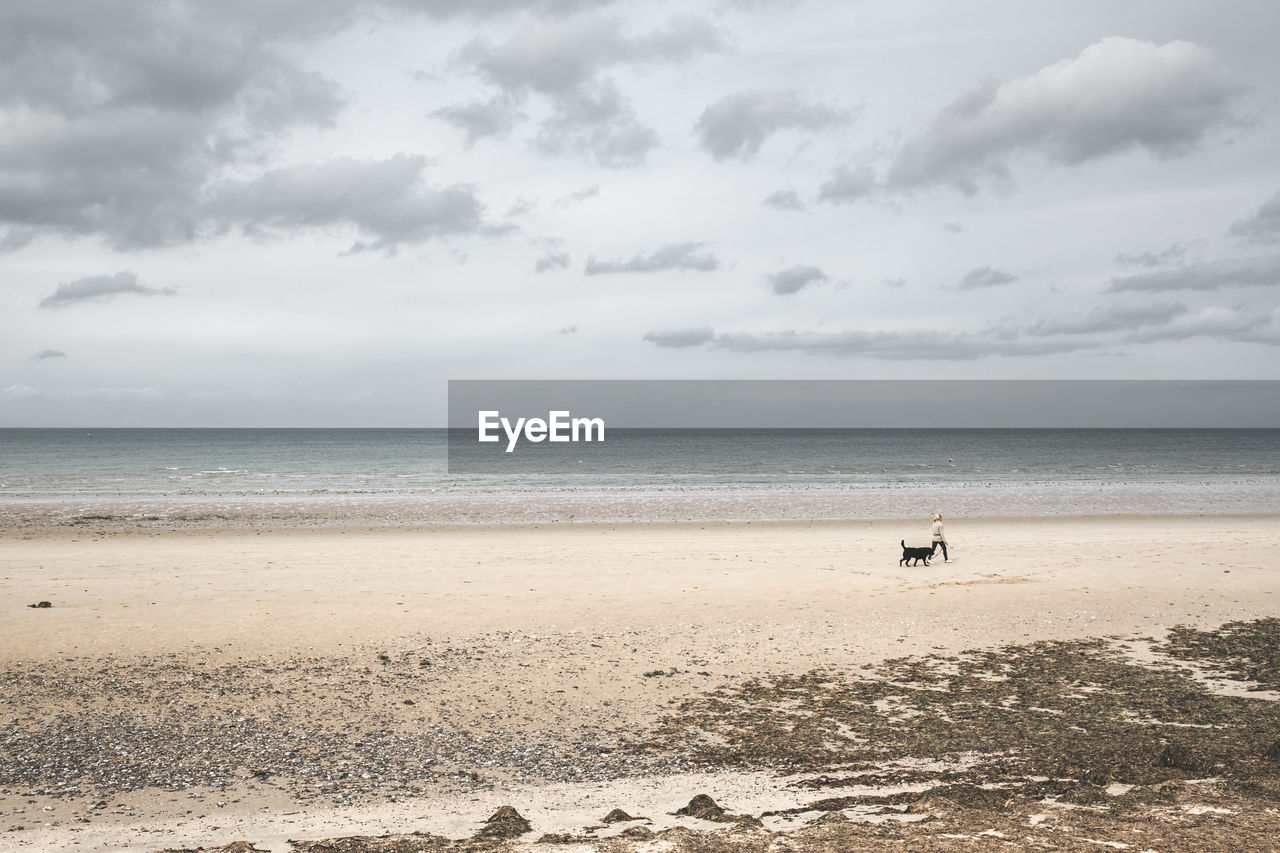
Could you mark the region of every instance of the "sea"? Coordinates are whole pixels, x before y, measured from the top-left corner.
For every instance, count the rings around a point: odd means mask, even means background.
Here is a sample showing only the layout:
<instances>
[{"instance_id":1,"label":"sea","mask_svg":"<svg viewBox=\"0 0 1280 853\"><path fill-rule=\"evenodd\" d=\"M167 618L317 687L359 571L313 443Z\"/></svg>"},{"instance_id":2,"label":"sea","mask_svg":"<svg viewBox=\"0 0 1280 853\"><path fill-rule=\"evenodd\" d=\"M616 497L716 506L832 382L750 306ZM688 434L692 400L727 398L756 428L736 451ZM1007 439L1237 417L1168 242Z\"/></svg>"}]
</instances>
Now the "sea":
<instances>
[{"instance_id":1,"label":"sea","mask_svg":"<svg viewBox=\"0 0 1280 853\"><path fill-rule=\"evenodd\" d=\"M1280 513L1280 429L612 429L604 442L565 445L474 455L472 437L442 429L0 429L0 520L132 519L148 523L384 523L430 524L807 520L977 516L996 517L1074 515Z\"/></svg>"}]
</instances>

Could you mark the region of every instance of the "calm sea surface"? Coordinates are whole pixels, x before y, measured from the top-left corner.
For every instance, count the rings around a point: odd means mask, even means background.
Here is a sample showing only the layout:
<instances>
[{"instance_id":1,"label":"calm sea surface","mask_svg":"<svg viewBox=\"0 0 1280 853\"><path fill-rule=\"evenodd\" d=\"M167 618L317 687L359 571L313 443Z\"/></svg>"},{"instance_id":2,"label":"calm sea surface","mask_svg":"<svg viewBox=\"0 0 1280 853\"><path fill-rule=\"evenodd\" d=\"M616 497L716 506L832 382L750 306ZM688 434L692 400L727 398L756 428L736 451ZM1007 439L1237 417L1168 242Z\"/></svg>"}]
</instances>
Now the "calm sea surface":
<instances>
[{"instance_id":1,"label":"calm sea surface","mask_svg":"<svg viewBox=\"0 0 1280 853\"><path fill-rule=\"evenodd\" d=\"M610 430L605 443L562 445L553 451L471 459L457 446L451 467L447 430L311 429L0 429L0 505L131 505L153 507L196 504L236 506L309 505L321 512L324 504L413 507L416 520L485 521L554 519L783 518L901 517L941 511L992 515L1126 513L1223 513L1280 511L1280 430L969 430L753 430Z\"/></svg>"}]
</instances>

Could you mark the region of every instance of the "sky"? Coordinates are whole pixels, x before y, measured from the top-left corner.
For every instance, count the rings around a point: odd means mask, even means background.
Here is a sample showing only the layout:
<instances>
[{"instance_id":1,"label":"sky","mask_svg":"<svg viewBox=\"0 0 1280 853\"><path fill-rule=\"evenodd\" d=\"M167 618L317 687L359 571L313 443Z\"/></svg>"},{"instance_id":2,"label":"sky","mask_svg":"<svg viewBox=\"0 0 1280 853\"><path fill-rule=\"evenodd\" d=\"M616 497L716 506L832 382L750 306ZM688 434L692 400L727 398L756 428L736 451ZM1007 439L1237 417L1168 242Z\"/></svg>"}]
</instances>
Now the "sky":
<instances>
[{"instance_id":1,"label":"sky","mask_svg":"<svg viewBox=\"0 0 1280 853\"><path fill-rule=\"evenodd\" d=\"M215 4L139 0L5 0L0 22L0 426L431 426L445 423L448 379L1280 379L1280 6L1269 2L892 2L753 0L629 4L595 0L224 0Z\"/></svg>"}]
</instances>

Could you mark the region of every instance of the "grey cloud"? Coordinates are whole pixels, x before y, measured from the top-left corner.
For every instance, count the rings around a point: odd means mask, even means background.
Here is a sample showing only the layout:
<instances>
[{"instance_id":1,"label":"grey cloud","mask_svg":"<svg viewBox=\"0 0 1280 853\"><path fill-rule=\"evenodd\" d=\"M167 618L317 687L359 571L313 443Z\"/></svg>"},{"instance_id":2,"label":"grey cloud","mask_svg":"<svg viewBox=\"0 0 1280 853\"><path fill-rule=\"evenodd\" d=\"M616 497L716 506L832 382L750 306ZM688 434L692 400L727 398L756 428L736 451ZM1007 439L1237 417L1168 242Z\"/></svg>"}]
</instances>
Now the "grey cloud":
<instances>
[{"instance_id":1,"label":"grey cloud","mask_svg":"<svg viewBox=\"0 0 1280 853\"><path fill-rule=\"evenodd\" d=\"M842 165L834 170L830 178L822 184L819 190L819 200L837 204L852 202L869 196L876 187L876 179L873 171L868 166L855 169Z\"/></svg>"},{"instance_id":2,"label":"grey cloud","mask_svg":"<svg viewBox=\"0 0 1280 853\"><path fill-rule=\"evenodd\" d=\"M1280 284L1280 254L1225 260L1194 265L1171 270L1159 271L1112 279L1108 290L1113 292L1130 291L1143 291L1154 292L1180 290L1210 291L1230 287L1259 286L1274 286Z\"/></svg>"},{"instance_id":3,"label":"grey cloud","mask_svg":"<svg viewBox=\"0 0 1280 853\"><path fill-rule=\"evenodd\" d=\"M157 246L191 240L198 233L200 188L218 165L217 158L200 142L211 129L210 123L200 116L159 114L151 110L118 111L92 119L50 119L13 126L0 143L0 220L20 230L45 230L74 235L102 235L110 245L122 249Z\"/></svg>"},{"instance_id":4,"label":"grey cloud","mask_svg":"<svg viewBox=\"0 0 1280 853\"><path fill-rule=\"evenodd\" d=\"M1091 344L1072 339L1046 340L1025 340L1011 334L949 332L940 330L882 331L805 332L790 330L773 333L716 333L709 327L648 332L643 339L661 347L682 348L709 344L711 348L744 353L773 352L793 352L837 358L863 357L892 360L973 360L989 357L1030 357L1056 354L1090 348Z\"/></svg>"},{"instance_id":5,"label":"grey cloud","mask_svg":"<svg viewBox=\"0 0 1280 853\"><path fill-rule=\"evenodd\" d=\"M686 271L709 272L719 268L719 261L711 253L699 251L704 244L696 242L687 242L666 245L647 255L636 255L626 261L599 261L593 257L588 258L584 271L588 275L634 272L645 273L664 271Z\"/></svg>"},{"instance_id":6,"label":"grey cloud","mask_svg":"<svg viewBox=\"0 0 1280 853\"><path fill-rule=\"evenodd\" d=\"M796 293L805 287L813 283L826 281L830 278L819 267L808 265L798 265L773 273L767 277L775 294L783 295Z\"/></svg>"},{"instance_id":7,"label":"grey cloud","mask_svg":"<svg viewBox=\"0 0 1280 853\"><path fill-rule=\"evenodd\" d=\"M1001 269L985 266L968 271L956 285L961 289L967 290L999 286L1017 281L1018 277Z\"/></svg>"},{"instance_id":8,"label":"grey cloud","mask_svg":"<svg viewBox=\"0 0 1280 853\"><path fill-rule=\"evenodd\" d=\"M1039 356L1072 351L1081 347L1070 340L1062 341L1004 339L994 336L931 330L819 333L788 331L762 334L750 333L719 334L714 338L713 347L739 352L795 352L839 358L864 357L894 360L972 360L988 357L1014 357Z\"/></svg>"},{"instance_id":9,"label":"grey cloud","mask_svg":"<svg viewBox=\"0 0 1280 853\"><path fill-rule=\"evenodd\" d=\"M697 346L711 341L714 337L714 331L709 327L679 329L649 332L643 336L643 340L650 342L659 347L668 348L683 348Z\"/></svg>"},{"instance_id":10,"label":"grey cloud","mask_svg":"<svg viewBox=\"0 0 1280 853\"><path fill-rule=\"evenodd\" d=\"M571 260L569 254L565 253L550 253L538 259L535 265L534 272L539 273L562 269L566 269L570 266Z\"/></svg>"},{"instance_id":11,"label":"grey cloud","mask_svg":"<svg viewBox=\"0 0 1280 853\"><path fill-rule=\"evenodd\" d=\"M1258 313L1244 306L1227 307L1211 306L1194 312L1179 303L1136 303L1127 305L1100 306L1083 315L1049 320L1043 319L1029 326L1004 325L986 330L985 336L1009 341L1047 338L1078 341L1077 349L1099 349L1124 344L1145 344L1186 340L1193 338L1208 338L1223 342L1250 343L1280 345L1280 327L1275 314Z\"/></svg>"},{"instance_id":12,"label":"grey cloud","mask_svg":"<svg viewBox=\"0 0 1280 853\"><path fill-rule=\"evenodd\" d=\"M64 352L56 349L45 349L33 356L33 360L39 361L53 359L66 359L68 355Z\"/></svg>"},{"instance_id":13,"label":"grey cloud","mask_svg":"<svg viewBox=\"0 0 1280 853\"><path fill-rule=\"evenodd\" d=\"M943 230L954 235L960 233L964 230L962 223L951 221L943 223Z\"/></svg>"},{"instance_id":14,"label":"grey cloud","mask_svg":"<svg viewBox=\"0 0 1280 853\"><path fill-rule=\"evenodd\" d=\"M363 5L330 0L273 0L267 3L156 3L145 0L41 2L14 0L0 5L0 109L5 128L0 145L0 252L20 249L40 234L99 237L114 248L125 250L180 244L234 224L254 229L260 222L229 223L225 181L217 187L216 212L205 208L205 199L220 178L241 179L272 151L279 136L299 127L331 125L347 99L335 82L300 65L298 47L390 10L437 17L480 17L522 11L551 16L609 4L606 0L376 0ZM520 117L502 113L502 101L446 109L441 116L464 129L472 140L502 130ZM631 39L634 56L674 51L682 34L693 43L696 28L676 24L649 39ZM410 202L408 233L431 230L420 215L433 200L420 194ZM357 190L354 209L327 217L371 225L375 217ZM463 192L449 195L464 220L469 203ZM397 227L383 221L372 228L381 235L395 234ZM306 218L276 210L276 221ZM392 200L403 204L412 193L397 192Z\"/></svg>"},{"instance_id":15,"label":"grey cloud","mask_svg":"<svg viewBox=\"0 0 1280 853\"><path fill-rule=\"evenodd\" d=\"M552 155L571 154L584 155L605 166L615 168L633 166L643 162L649 151L658 144L656 132L638 122L628 99L610 82L604 80L595 90L574 93L557 100L555 113L544 122L534 144L538 150Z\"/></svg>"},{"instance_id":16,"label":"grey cloud","mask_svg":"<svg viewBox=\"0 0 1280 853\"><path fill-rule=\"evenodd\" d=\"M240 96L240 106L246 125L258 132L281 133L296 125L333 126L336 115L346 106L346 96L336 84L318 73L305 71L289 66L279 66L261 71L244 89Z\"/></svg>"},{"instance_id":17,"label":"grey cloud","mask_svg":"<svg viewBox=\"0 0 1280 853\"><path fill-rule=\"evenodd\" d=\"M400 8L439 18L486 18L525 11L545 16L554 16L575 13L584 9L606 7L614 4L617 0L381 0L382 5L393 8Z\"/></svg>"},{"instance_id":18,"label":"grey cloud","mask_svg":"<svg viewBox=\"0 0 1280 853\"><path fill-rule=\"evenodd\" d=\"M1034 357L1115 347L1117 343L1156 343L1194 338L1212 338L1220 341L1280 346L1280 323L1275 314L1256 315L1241 307L1226 310L1213 306L1191 315L1180 306L1158 306L1144 315L1140 309L1115 311L1114 319L1098 314L1052 332L1047 329L988 329L979 333L912 330L908 332L827 332L721 333L709 339L710 347L739 352L795 352L846 359L857 357L900 361L913 360L975 360L990 357ZM1089 337L1088 332L1113 332L1126 328L1118 320L1127 315L1137 325L1120 339ZM1084 328L1092 319L1093 329Z\"/></svg>"},{"instance_id":19,"label":"grey cloud","mask_svg":"<svg viewBox=\"0 0 1280 853\"><path fill-rule=\"evenodd\" d=\"M767 206L782 210L805 211L807 207L796 190L790 189L776 191L767 196L762 202Z\"/></svg>"},{"instance_id":20,"label":"grey cloud","mask_svg":"<svg viewBox=\"0 0 1280 853\"><path fill-rule=\"evenodd\" d=\"M466 135L466 144L470 146L481 139L489 137L506 137L525 116L507 95L500 94L485 101L476 101L451 106L436 110L433 114L464 131Z\"/></svg>"},{"instance_id":21,"label":"grey cloud","mask_svg":"<svg viewBox=\"0 0 1280 853\"><path fill-rule=\"evenodd\" d=\"M754 157L768 138L778 132L789 129L819 130L845 124L851 119L848 114L808 100L798 92L787 90L765 90L739 93L721 98L704 109L696 125L702 147L717 161L733 157L748 160Z\"/></svg>"},{"instance_id":22,"label":"grey cloud","mask_svg":"<svg viewBox=\"0 0 1280 853\"><path fill-rule=\"evenodd\" d=\"M672 17L665 28L636 36L624 34L620 19L611 16L583 15L566 20L523 29L499 46L481 38L473 39L458 54L458 61L472 68L483 78L507 92L519 94L535 91L549 95L561 95L573 92L594 81L610 66L684 61L702 53L723 51L726 47L712 25L702 18L685 15Z\"/></svg>"},{"instance_id":23,"label":"grey cloud","mask_svg":"<svg viewBox=\"0 0 1280 853\"><path fill-rule=\"evenodd\" d=\"M1181 259L1194 244L1175 243L1158 253L1144 252L1138 254L1126 253L1120 253L1115 256L1116 263L1126 266L1135 266L1154 267L1163 265Z\"/></svg>"},{"instance_id":24,"label":"grey cloud","mask_svg":"<svg viewBox=\"0 0 1280 853\"><path fill-rule=\"evenodd\" d=\"M882 284L891 288L900 288L904 286L906 282L906 279L902 277L896 277L892 278L886 278L882 280Z\"/></svg>"},{"instance_id":25,"label":"grey cloud","mask_svg":"<svg viewBox=\"0 0 1280 853\"><path fill-rule=\"evenodd\" d=\"M599 196L600 190L599 185L592 185L564 195L555 200L554 205L561 208L567 208Z\"/></svg>"},{"instance_id":26,"label":"grey cloud","mask_svg":"<svg viewBox=\"0 0 1280 853\"><path fill-rule=\"evenodd\" d=\"M314 164L303 164L273 170L247 181L224 181L213 188L209 212L224 229L237 227L252 235L267 231L350 226L365 239L352 245L353 252L367 249L393 251L403 244L415 244L446 235L475 233L481 229L483 207L471 186L460 184L437 188L428 186L423 178L426 158L401 153L385 160L336 159Z\"/></svg>"},{"instance_id":27,"label":"grey cloud","mask_svg":"<svg viewBox=\"0 0 1280 853\"><path fill-rule=\"evenodd\" d=\"M1194 313L1181 316L1171 323L1153 329L1139 329L1129 336L1128 340L1142 343L1185 340L1191 338L1205 337L1228 342L1257 343L1280 346L1280 328L1277 324L1274 315L1260 314L1243 307L1228 308L1211 306Z\"/></svg>"},{"instance_id":28,"label":"grey cloud","mask_svg":"<svg viewBox=\"0 0 1280 853\"><path fill-rule=\"evenodd\" d=\"M560 336L567 336L577 334L579 330L576 325L569 325L561 328L555 333Z\"/></svg>"},{"instance_id":29,"label":"grey cloud","mask_svg":"<svg viewBox=\"0 0 1280 853\"><path fill-rule=\"evenodd\" d=\"M39 235L36 228L24 226L20 227L10 226L5 228L0 233L0 254L16 251L31 243Z\"/></svg>"},{"instance_id":30,"label":"grey cloud","mask_svg":"<svg viewBox=\"0 0 1280 853\"><path fill-rule=\"evenodd\" d=\"M501 92L512 105L536 94L549 99L553 114L543 122L534 144L543 154L583 154L606 166L621 167L639 164L657 143L657 134L638 119L630 100L605 73L612 67L683 62L701 54L723 51L726 47L713 26L701 17L674 15L663 28L636 35L626 33L619 18L600 15L582 15L526 28L499 45L478 37L463 47L455 57L455 63L469 69Z\"/></svg>"},{"instance_id":31,"label":"grey cloud","mask_svg":"<svg viewBox=\"0 0 1280 853\"><path fill-rule=\"evenodd\" d=\"M85 277L58 285L54 293L39 302L39 308L61 308L80 303L94 301L109 301L119 295L139 295L143 296L172 295L177 292L172 288L154 288L139 284L135 272L124 271L115 274Z\"/></svg>"},{"instance_id":32,"label":"grey cloud","mask_svg":"<svg viewBox=\"0 0 1280 853\"><path fill-rule=\"evenodd\" d=\"M1025 330L1025 334L1036 336L1071 335L1084 335L1118 331L1130 331L1146 326L1166 324L1175 318L1187 313L1187 307L1177 303L1145 303L1132 305L1098 306L1083 315L1071 318L1042 319Z\"/></svg>"},{"instance_id":33,"label":"grey cloud","mask_svg":"<svg viewBox=\"0 0 1280 853\"><path fill-rule=\"evenodd\" d=\"M217 9L143 2L119 2L107 7L91 2L38 3L15 0L0 8L0 100L37 110L67 115L83 115L105 108L127 108L142 105L164 111L201 112L231 103L264 65L275 71L286 61L272 50L251 15L221 15Z\"/></svg>"},{"instance_id":34,"label":"grey cloud","mask_svg":"<svg viewBox=\"0 0 1280 853\"><path fill-rule=\"evenodd\" d=\"M1267 244L1280 242L1280 191L1274 196L1264 203L1253 213L1233 223L1227 234L1249 242Z\"/></svg>"},{"instance_id":35,"label":"grey cloud","mask_svg":"<svg viewBox=\"0 0 1280 853\"><path fill-rule=\"evenodd\" d=\"M921 132L905 141L888 171L887 184L902 189L947 184L967 194L976 193L984 181L1008 182L1013 157L1033 153L1052 162L1073 165L1136 147L1162 158L1186 155L1214 131L1230 126L1237 87L1212 52L1191 42L1173 41L1163 45L1111 36L1086 47L1077 57L1051 65L1029 76L983 87L949 104Z\"/></svg>"},{"instance_id":36,"label":"grey cloud","mask_svg":"<svg viewBox=\"0 0 1280 853\"><path fill-rule=\"evenodd\" d=\"M517 198L511 205L503 216L508 219L515 219L529 216L537 207L537 202L526 198Z\"/></svg>"},{"instance_id":37,"label":"grey cloud","mask_svg":"<svg viewBox=\"0 0 1280 853\"><path fill-rule=\"evenodd\" d=\"M200 191L221 169L253 160L272 137L296 126L329 124L345 100L335 83L303 68L278 44L282 39L307 35L344 20L343 3L307 5L308 14L276 17L268 6L161 4L138 1L106 4L87 2L38 3L17 1L0 6L0 105L9 107L0 158L0 223L7 225L3 248L18 248L36 232L100 236L121 250L187 241L198 235Z\"/></svg>"}]
</instances>

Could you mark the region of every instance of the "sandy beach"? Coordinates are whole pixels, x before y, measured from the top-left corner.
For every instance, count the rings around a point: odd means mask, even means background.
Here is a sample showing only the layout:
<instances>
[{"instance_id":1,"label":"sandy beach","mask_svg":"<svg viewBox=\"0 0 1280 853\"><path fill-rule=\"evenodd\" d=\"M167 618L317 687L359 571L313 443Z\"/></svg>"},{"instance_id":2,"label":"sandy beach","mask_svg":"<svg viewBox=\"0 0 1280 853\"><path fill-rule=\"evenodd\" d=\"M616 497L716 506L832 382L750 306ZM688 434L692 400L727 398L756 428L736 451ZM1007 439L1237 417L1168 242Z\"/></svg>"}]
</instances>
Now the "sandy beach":
<instances>
[{"instance_id":1,"label":"sandy beach","mask_svg":"<svg viewBox=\"0 0 1280 853\"><path fill-rule=\"evenodd\" d=\"M948 519L954 563L901 567L899 542L925 544L928 525L905 521L159 530L106 521L9 529L0 543L2 701L0 849L106 851L210 848L242 840L279 852L301 841L422 832L342 850L434 849L472 837L501 805L513 805L532 829L488 838L488 845L668 845L643 849L764 849L782 837L795 847L869 849L891 837L920 849L994 849L1017 836L1026 849L1226 849L1203 839L1266 837L1280 828L1273 801L1280 764L1264 754L1280 732L1268 676L1218 630L1228 623L1268 626L1280 613L1280 516L1225 516ZM731 815L714 820L674 813L698 794L709 795ZM1057 767L1045 767L1034 747L1079 729ZM950 791L1002 792L1001 804L984 810ZM959 706L998 710L999 721L963 720ZM1209 731L1238 733L1214 744L1179 741ZM614 807L647 821L600 823ZM1190 630L1181 643L1165 643L1175 625Z\"/></svg>"}]
</instances>

